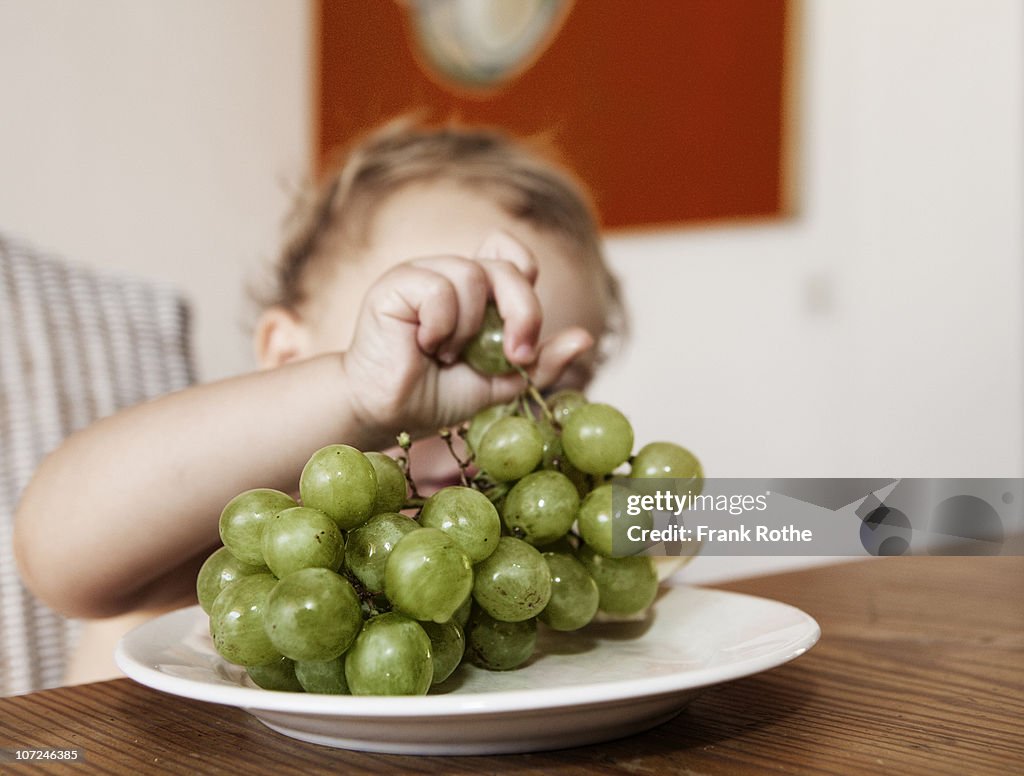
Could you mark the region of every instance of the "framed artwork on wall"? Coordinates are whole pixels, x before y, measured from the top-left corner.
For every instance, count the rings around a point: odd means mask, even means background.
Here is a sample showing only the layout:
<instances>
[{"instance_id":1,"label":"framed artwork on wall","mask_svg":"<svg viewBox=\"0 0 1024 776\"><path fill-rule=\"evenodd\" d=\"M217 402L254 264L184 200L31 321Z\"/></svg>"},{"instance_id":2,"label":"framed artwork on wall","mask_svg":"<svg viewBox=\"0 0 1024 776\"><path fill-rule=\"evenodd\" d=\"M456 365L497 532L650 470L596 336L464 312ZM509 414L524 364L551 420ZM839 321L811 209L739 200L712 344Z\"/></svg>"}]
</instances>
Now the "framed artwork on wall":
<instances>
[{"instance_id":1,"label":"framed artwork on wall","mask_svg":"<svg viewBox=\"0 0 1024 776\"><path fill-rule=\"evenodd\" d=\"M500 126L517 135L544 135L594 192L605 229L631 229L735 219L779 218L791 214L789 91L792 72L793 0L683 0L643 3L621 0L321 0L317 6L315 161L321 171L334 150L369 128L403 113L418 112L438 121L449 119Z\"/></svg>"}]
</instances>

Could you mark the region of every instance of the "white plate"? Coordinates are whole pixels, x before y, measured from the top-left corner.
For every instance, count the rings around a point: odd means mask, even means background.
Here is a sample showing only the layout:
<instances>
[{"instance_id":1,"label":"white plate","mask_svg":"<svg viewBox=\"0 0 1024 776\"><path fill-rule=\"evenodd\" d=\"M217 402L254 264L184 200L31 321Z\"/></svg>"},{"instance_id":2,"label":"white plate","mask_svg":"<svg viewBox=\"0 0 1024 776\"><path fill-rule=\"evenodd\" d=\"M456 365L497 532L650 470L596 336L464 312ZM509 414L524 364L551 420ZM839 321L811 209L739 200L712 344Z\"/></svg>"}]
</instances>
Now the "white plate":
<instances>
[{"instance_id":1,"label":"white plate","mask_svg":"<svg viewBox=\"0 0 1024 776\"><path fill-rule=\"evenodd\" d=\"M523 668L507 672L490 672L466 665L431 695L419 697L352 697L266 691L255 687L240 668L223 661L214 650L208 632L208 618L198 606L178 610L143 624L122 638L116 653L117 664L128 676L152 688L183 697L241 707L278 733L319 744L357 750L413 754L490 754L558 749L613 739L645 730L675 717L702 688L769 669L801 655L817 641L821 630L813 618L796 608L774 601L727 592L679 586L663 590L649 617L642 622L593 624L575 633L557 633L541 628L537 653Z\"/></svg>"}]
</instances>

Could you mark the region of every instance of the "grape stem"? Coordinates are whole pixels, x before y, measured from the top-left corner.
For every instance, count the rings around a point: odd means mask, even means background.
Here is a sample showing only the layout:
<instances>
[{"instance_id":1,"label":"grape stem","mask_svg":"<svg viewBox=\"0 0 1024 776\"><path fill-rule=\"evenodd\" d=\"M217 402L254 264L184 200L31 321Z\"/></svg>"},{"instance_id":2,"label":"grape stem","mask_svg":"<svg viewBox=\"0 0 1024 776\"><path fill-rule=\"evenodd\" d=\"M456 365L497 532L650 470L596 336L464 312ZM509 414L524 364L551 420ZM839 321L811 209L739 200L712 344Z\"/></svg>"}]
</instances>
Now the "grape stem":
<instances>
[{"instance_id":1,"label":"grape stem","mask_svg":"<svg viewBox=\"0 0 1024 776\"><path fill-rule=\"evenodd\" d=\"M354 589L360 602L361 606L365 608L370 617L384 613L390 610L390 607L382 608L375 599L379 596L376 592L370 591L354 573L345 568L342 572L344 576Z\"/></svg>"},{"instance_id":2,"label":"grape stem","mask_svg":"<svg viewBox=\"0 0 1024 776\"><path fill-rule=\"evenodd\" d=\"M462 439L465 446L470 454L466 460L467 464L471 463L475 457L475 452L469 449L468 444L466 441L469 429L469 422L467 421L459 425L456 429L457 435Z\"/></svg>"},{"instance_id":3,"label":"grape stem","mask_svg":"<svg viewBox=\"0 0 1024 776\"><path fill-rule=\"evenodd\" d=\"M538 405L546 420L556 428L560 428L560 424L558 423L539 390L535 386L525 369L521 366L517 365L515 367L519 374L526 382L526 392L533 401Z\"/></svg>"},{"instance_id":4,"label":"grape stem","mask_svg":"<svg viewBox=\"0 0 1024 776\"><path fill-rule=\"evenodd\" d=\"M474 483L479 487L477 487L492 503L496 503L508 493L512 486L507 483L501 482L495 483L485 478L475 478Z\"/></svg>"},{"instance_id":5,"label":"grape stem","mask_svg":"<svg viewBox=\"0 0 1024 776\"><path fill-rule=\"evenodd\" d=\"M528 403L526 391L520 394L517 399L518 407L516 408L516 412L523 417L533 420L534 415Z\"/></svg>"},{"instance_id":6,"label":"grape stem","mask_svg":"<svg viewBox=\"0 0 1024 776\"><path fill-rule=\"evenodd\" d=\"M409 454L412 442L411 437L408 433L403 431L396 438L397 444L404 453L397 460L402 470L408 485L411 497L410 501L418 501L422 506L423 500L419 493L411 472L411 466Z\"/></svg>"},{"instance_id":7,"label":"grape stem","mask_svg":"<svg viewBox=\"0 0 1024 776\"><path fill-rule=\"evenodd\" d=\"M459 466L460 478L462 486L469 487L470 480L467 474L467 470L470 463L471 459L464 460L459 457L454 448L452 440L452 430L449 428L443 428L438 433L445 442L449 452Z\"/></svg>"},{"instance_id":8,"label":"grape stem","mask_svg":"<svg viewBox=\"0 0 1024 776\"><path fill-rule=\"evenodd\" d=\"M464 440L468 431L468 423L453 428L443 428L438 431L439 436L444 440L450 454L458 465L461 483L465 487L472 487L486 494L492 502L498 501L508 492L509 486L505 483L495 483L482 472L474 476L469 475L468 470L475 457L475 452L463 460L455 450L452 439L454 430ZM535 386L526 370L517 364L515 368L526 384L526 388L509 403L510 407L524 416L533 418L534 414L528 402L533 401L539 408L545 418L555 429L559 429L560 425L554 416L541 393ZM412 443L410 435L405 431L398 435L396 441L403 454L396 458L408 484L410 496L404 503L402 509L418 509L424 505L425 499L419 493L414 479L412 475L409 451Z\"/></svg>"}]
</instances>

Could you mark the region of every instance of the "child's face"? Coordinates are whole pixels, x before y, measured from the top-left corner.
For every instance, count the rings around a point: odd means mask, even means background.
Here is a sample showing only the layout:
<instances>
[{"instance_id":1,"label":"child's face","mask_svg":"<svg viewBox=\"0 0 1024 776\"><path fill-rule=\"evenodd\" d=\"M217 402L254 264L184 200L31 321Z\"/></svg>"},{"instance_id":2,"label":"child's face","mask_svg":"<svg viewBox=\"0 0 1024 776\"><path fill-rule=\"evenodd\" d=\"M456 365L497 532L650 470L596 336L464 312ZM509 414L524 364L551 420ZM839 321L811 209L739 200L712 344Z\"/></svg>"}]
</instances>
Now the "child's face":
<instances>
[{"instance_id":1,"label":"child's face","mask_svg":"<svg viewBox=\"0 0 1024 776\"><path fill-rule=\"evenodd\" d=\"M472 257L484 241L496 231L504 231L523 243L536 257L539 267L537 291L545 314L541 337L569 326L582 326L598 338L605 327L606 303L600 277L582 259L569 254L562 240L508 214L501 206L483 194L448 181L411 185L389 197L376 211L366 246L346 250L346 259L309 305L305 315L313 353L346 350L353 336L358 310L370 286L386 271L400 262L415 258L444 255Z\"/></svg>"},{"instance_id":2,"label":"child's face","mask_svg":"<svg viewBox=\"0 0 1024 776\"><path fill-rule=\"evenodd\" d=\"M508 214L501 206L483 194L446 180L432 183L411 185L395 193L377 209L366 245L354 252L348 247L344 262L322 285L317 297L311 300L303 316L309 344L309 355L346 350L352 339L360 306L370 286L386 271L400 262L426 256L449 255L472 257L484 241L496 231L505 231L526 246L537 259L539 270L536 288L544 314L541 339L570 326L585 327L597 341L604 330L608 302L600 276L585 259L571 255L560 237L540 231ZM427 494L439 485L449 483L456 469L441 439L420 441L413 449L413 467L418 482ZM564 374L558 387L584 387L591 377L594 354L587 354Z\"/></svg>"}]
</instances>

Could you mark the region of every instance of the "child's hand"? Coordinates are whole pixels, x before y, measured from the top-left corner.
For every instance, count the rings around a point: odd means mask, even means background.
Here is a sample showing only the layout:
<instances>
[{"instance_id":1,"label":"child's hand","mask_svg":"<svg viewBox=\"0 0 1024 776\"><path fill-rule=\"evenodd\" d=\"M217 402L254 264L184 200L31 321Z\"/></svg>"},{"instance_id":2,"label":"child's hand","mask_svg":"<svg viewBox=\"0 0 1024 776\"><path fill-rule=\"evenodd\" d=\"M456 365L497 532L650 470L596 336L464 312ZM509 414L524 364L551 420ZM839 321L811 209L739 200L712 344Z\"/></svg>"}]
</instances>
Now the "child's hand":
<instances>
[{"instance_id":1,"label":"child's hand","mask_svg":"<svg viewBox=\"0 0 1024 776\"><path fill-rule=\"evenodd\" d=\"M538 265L526 247L506 233L496 233L486 240L474 259L446 256L417 259L394 267L373 285L364 299L352 344L343 357L351 401L359 419L391 435L405 429L419 435L467 419L481 407L513 398L524 385L520 375L493 377L480 375L459 359L461 351L482 325L486 304L492 298L505 322L504 353L511 363L525 367L540 389L554 382L568 364L593 345L593 337L581 327L565 329L539 344L543 310L534 289Z\"/></svg>"}]
</instances>

